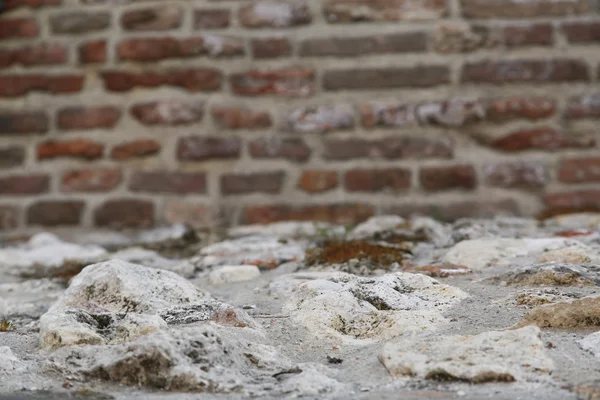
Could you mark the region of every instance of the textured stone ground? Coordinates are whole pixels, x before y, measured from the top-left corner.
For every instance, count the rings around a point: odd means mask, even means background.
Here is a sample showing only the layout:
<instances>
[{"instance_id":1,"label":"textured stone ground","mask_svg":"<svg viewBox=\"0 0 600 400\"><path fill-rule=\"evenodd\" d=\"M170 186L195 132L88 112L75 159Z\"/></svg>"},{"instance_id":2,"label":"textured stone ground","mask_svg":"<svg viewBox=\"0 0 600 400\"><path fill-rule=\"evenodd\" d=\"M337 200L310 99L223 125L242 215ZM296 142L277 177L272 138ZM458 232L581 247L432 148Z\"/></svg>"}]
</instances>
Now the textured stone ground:
<instances>
[{"instance_id":1,"label":"textured stone ground","mask_svg":"<svg viewBox=\"0 0 600 400\"><path fill-rule=\"evenodd\" d=\"M0 399L231 399L251 397L329 399L455 398L474 399L600 399L600 214L571 214L541 221L510 218L482 220L467 219L444 225L428 218L376 217L352 229L324 224L290 222L232 228L220 241L203 238L179 226L132 234L101 232L38 233L23 243L4 243L0 255Z\"/></svg>"}]
</instances>

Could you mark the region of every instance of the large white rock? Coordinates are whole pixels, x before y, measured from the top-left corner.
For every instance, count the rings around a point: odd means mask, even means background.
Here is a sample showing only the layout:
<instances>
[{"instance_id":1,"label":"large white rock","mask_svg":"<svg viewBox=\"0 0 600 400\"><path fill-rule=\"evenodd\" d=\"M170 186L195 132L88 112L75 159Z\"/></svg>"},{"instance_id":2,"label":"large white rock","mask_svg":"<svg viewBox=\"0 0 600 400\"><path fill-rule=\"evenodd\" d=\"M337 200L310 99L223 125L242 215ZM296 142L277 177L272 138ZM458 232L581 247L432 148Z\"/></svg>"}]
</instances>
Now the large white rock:
<instances>
[{"instance_id":1,"label":"large white rock","mask_svg":"<svg viewBox=\"0 0 600 400\"><path fill-rule=\"evenodd\" d=\"M399 229L399 227L407 222L404 218L394 215L384 215L380 216L375 216L356 226L350 233L350 237L353 239L360 239L372 237L376 234L388 231L393 231Z\"/></svg>"},{"instance_id":2,"label":"large white rock","mask_svg":"<svg viewBox=\"0 0 600 400\"><path fill-rule=\"evenodd\" d=\"M335 339L350 343L362 344L389 339L407 332L418 332L435 329L447 321L441 313L468 296L460 289L441 284L432 278L420 274L394 273L375 278L363 278L348 274L332 273L314 273L310 276L317 279L306 279L307 274L293 274L279 278L271 284L270 291L292 294L282 310L289 314L293 321L306 327L310 332L318 337Z\"/></svg>"},{"instance_id":3,"label":"large white rock","mask_svg":"<svg viewBox=\"0 0 600 400\"><path fill-rule=\"evenodd\" d=\"M600 358L600 331L589 335L584 338L578 342L581 348L592 353L598 358Z\"/></svg>"},{"instance_id":4,"label":"large white rock","mask_svg":"<svg viewBox=\"0 0 600 400\"><path fill-rule=\"evenodd\" d=\"M240 265L236 266L222 266L213 271L209 275L209 280L211 284L216 285L227 283L240 282L254 279L260 276L260 272L259 268L253 265Z\"/></svg>"},{"instance_id":5,"label":"large white rock","mask_svg":"<svg viewBox=\"0 0 600 400\"><path fill-rule=\"evenodd\" d=\"M539 328L530 326L518 330L492 331L473 336L436 336L405 338L385 344L379 356L380 360L392 376L407 376L438 380L452 380L479 383L494 381L535 381L548 376L554 368L553 361L545 352Z\"/></svg>"}]
</instances>

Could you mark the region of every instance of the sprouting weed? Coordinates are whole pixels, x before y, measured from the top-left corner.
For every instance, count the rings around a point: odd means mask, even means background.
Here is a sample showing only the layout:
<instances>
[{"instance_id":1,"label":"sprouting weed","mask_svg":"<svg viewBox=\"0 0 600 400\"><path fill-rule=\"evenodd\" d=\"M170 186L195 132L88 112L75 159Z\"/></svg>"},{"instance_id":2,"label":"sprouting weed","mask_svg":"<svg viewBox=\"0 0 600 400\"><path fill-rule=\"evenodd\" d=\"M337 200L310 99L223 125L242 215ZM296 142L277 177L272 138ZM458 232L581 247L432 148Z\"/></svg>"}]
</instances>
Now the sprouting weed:
<instances>
[{"instance_id":1,"label":"sprouting weed","mask_svg":"<svg viewBox=\"0 0 600 400\"><path fill-rule=\"evenodd\" d=\"M11 322L5 319L1 319L3 320L0 320L0 332L6 332L12 329L13 326Z\"/></svg>"}]
</instances>

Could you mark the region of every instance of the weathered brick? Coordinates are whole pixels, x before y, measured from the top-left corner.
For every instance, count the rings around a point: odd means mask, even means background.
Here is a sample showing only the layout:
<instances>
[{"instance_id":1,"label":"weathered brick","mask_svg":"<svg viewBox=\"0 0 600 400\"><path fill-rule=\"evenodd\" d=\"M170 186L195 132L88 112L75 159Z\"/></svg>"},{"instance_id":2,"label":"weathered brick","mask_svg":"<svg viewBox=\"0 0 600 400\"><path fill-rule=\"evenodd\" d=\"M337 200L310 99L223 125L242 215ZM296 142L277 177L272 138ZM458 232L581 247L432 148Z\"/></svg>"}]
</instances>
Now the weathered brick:
<instances>
[{"instance_id":1,"label":"weathered brick","mask_svg":"<svg viewBox=\"0 0 600 400\"><path fill-rule=\"evenodd\" d=\"M335 23L360 22L371 21L416 21L437 19L446 16L448 12L448 7L447 0L425 0L421 1L403 0L380 0L376 1L366 0L326 0L324 6L324 15L328 22Z\"/></svg>"},{"instance_id":2,"label":"weathered brick","mask_svg":"<svg viewBox=\"0 0 600 400\"><path fill-rule=\"evenodd\" d=\"M412 124L415 120L414 113L414 106L401 102L387 102L375 101L368 103L359 105L358 109L361 116L362 125L367 128L379 127L392 128L400 127Z\"/></svg>"},{"instance_id":3,"label":"weathered brick","mask_svg":"<svg viewBox=\"0 0 600 400\"><path fill-rule=\"evenodd\" d=\"M492 186L510 188L528 188L544 186L547 179L546 172L543 166L539 163L523 162L501 162L499 163L489 163L484 166L484 170L485 180L488 185Z\"/></svg>"},{"instance_id":4,"label":"weathered brick","mask_svg":"<svg viewBox=\"0 0 600 400\"><path fill-rule=\"evenodd\" d=\"M74 226L80 224L85 206L84 201L70 200L62 200L58 201L38 201L27 208L27 225L37 225L49 227L64 226Z\"/></svg>"},{"instance_id":5,"label":"weathered brick","mask_svg":"<svg viewBox=\"0 0 600 400\"><path fill-rule=\"evenodd\" d=\"M427 36L425 32L411 32L407 33L384 34L376 36L362 37L331 37L310 39L300 42L299 54L306 57L317 56L354 57L369 54L402 53L411 52L423 52L427 50Z\"/></svg>"},{"instance_id":6,"label":"weathered brick","mask_svg":"<svg viewBox=\"0 0 600 400\"><path fill-rule=\"evenodd\" d=\"M324 150L323 157L327 160L349 160L359 158L409 159L440 158L444 159L453 157L453 142L451 138L397 137L397 135L376 140L356 139L331 139L324 142Z\"/></svg>"},{"instance_id":7,"label":"weathered brick","mask_svg":"<svg viewBox=\"0 0 600 400\"><path fill-rule=\"evenodd\" d=\"M276 27L288 27L309 24L312 19L309 7L305 1L301 0L299 1L290 1L286 2L278 1L259 1L253 4L242 6L239 12L239 19L242 25L249 28Z\"/></svg>"},{"instance_id":8,"label":"weathered brick","mask_svg":"<svg viewBox=\"0 0 600 400\"><path fill-rule=\"evenodd\" d=\"M133 105L130 109L130 114L144 125L187 125L199 122L203 119L204 113L204 101L163 100Z\"/></svg>"},{"instance_id":9,"label":"weathered brick","mask_svg":"<svg viewBox=\"0 0 600 400\"><path fill-rule=\"evenodd\" d=\"M109 129L114 127L118 122L121 116L121 112L118 107L108 106L95 106L85 107L75 107L63 108L57 112L57 124L59 129L66 130L79 130L102 129Z\"/></svg>"},{"instance_id":10,"label":"weathered brick","mask_svg":"<svg viewBox=\"0 0 600 400\"><path fill-rule=\"evenodd\" d=\"M400 168L388 168L384 169L352 169L344 173L344 186L347 192L378 192L388 190L395 192L409 189L411 184L411 170Z\"/></svg>"},{"instance_id":11,"label":"weathered brick","mask_svg":"<svg viewBox=\"0 0 600 400\"><path fill-rule=\"evenodd\" d=\"M569 119L590 118L600 118L600 93L596 93L592 94L587 94L575 97L570 99L564 116Z\"/></svg>"},{"instance_id":12,"label":"weathered brick","mask_svg":"<svg viewBox=\"0 0 600 400\"><path fill-rule=\"evenodd\" d=\"M83 89L84 77L81 75L54 75L32 74L14 74L0 76L0 97L15 97L24 95L34 91L46 92L54 94L65 93L72 93L79 92Z\"/></svg>"},{"instance_id":13,"label":"weathered brick","mask_svg":"<svg viewBox=\"0 0 600 400\"><path fill-rule=\"evenodd\" d=\"M231 75L230 80L233 92L236 94L246 96L270 95L289 96L307 96L313 93L316 82L314 70L310 68L287 68L289 69L271 70L256 70L243 73L238 73Z\"/></svg>"},{"instance_id":14,"label":"weathered brick","mask_svg":"<svg viewBox=\"0 0 600 400\"><path fill-rule=\"evenodd\" d=\"M303 171L297 183L299 189L308 193L321 193L329 191L337 187L339 180L338 175L339 175L338 171L314 169Z\"/></svg>"},{"instance_id":15,"label":"weathered brick","mask_svg":"<svg viewBox=\"0 0 600 400\"><path fill-rule=\"evenodd\" d=\"M137 158L140 158L156 154L160 151L161 147L160 143L158 141L151 139L141 139L127 142L114 146L111 152L111 159L121 161Z\"/></svg>"},{"instance_id":16,"label":"weathered brick","mask_svg":"<svg viewBox=\"0 0 600 400\"><path fill-rule=\"evenodd\" d=\"M533 121L553 116L556 112L557 105L556 100L545 97L530 97L515 96L511 97L494 99L488 102L487 111L487 119L496 122L505 122L516 119L527 119Z\"/></svg>"},{"instance_id":17,"label":"weathered brick","mask_svg":"<svg viewBox=\"0 0 600 400\"><path fill-rule=\"evenodd\" d=\"M20 166L24 163L25 159L25 148L18 146L10 146L6 147L0 147L0 169L4 169L16 167Z\"/></svg>"},{"instance_id":18,"label":"weathered brick","mask_svg":"<svg viewBox=\"0 0 600 400\"><path fill-rule=\"evenodd\" d=\"M55 65L67 63L67 51L64 46L57 44L38 44L19 48L0 50L0 68L4 68L16 65L28 66L45 65Z\"/></svg>"},{"instance_id":19,"label":"weathered brick","mask_svg":"<svg viewBox=\"0 0 600 400\"><path fill-rule=\"evenodd\" d=\"M50 183L50 176L40 174L24 175L12 175L0 177L0 195L32 195L45 193L49 191Z\"/></svg>"},{"instance_id":20,"label":"weathered brick","mask_svg":"<svg viewBox=\"0 0 600 400\"><path fill-rule=\"evenodd\" d=\"M19 209L16 206L0 204L0 231L7 230L11 230L17 228L18 224Z\"/></svg>"},{"instance_id":21,"label":"weathered brick","mask_svg":"<svg viewBox=\"0 0 600 400\"><path fill-rule=\"evenodd\" d=\"M352 107L346 104L340 104L338 105L306 106L295 110L288 114L286 118L285 125L286 130L297 133L325 133L337 130L346 130L354 127L354 113Z\"/></svg>"},{"instance_id":22,"label":"weathered brick","mask_svg":"<svg viewBox=\"0 0 600 400\"><path fill-rule=\"evenodd\" d=\"M488 145L495 149L506 152L514 152L528 150L544 150L548 151L569 148L589 148L595 146L595 140L591 137L568 136L559 131L548 128L534 128L515 131L504 136L491 141Z\"/></svg>"},{"instance_id":23,"label":"weathered brick","mask_svg":"<svg viewBox=\"0 0 600 400\"><path fill-rule=\"evenodd\" d=\"M323 87L327 90L347 90L368 89L372 90L379 89L407 88L430 87L446 84L450 83L450 72L448 66L419 66L415 67L366 68L360 69L326 70L323 77Z\"/></svg>"},{"instance_id":24,"label":"weathered brick","mask_svg":"<svg viewBox=\"0 0 600 400\"><path fill-rule=\"evenodd\" d=\"M225 28L230 25L231 15L230 11L226 9L199 9L194 11L194 29L212 29Z\"/></svg>"},{"instance_id":25,"label":"weathered brick","mask_svg":"<svg viewBox=\"0 0 600 400\"><path fill-rule=\"evenodd\" d=\"M569 59L535 60L525 59L520 60L488 61L468 63L463 66L461 77L461 82L499 84L527 82L535 83L542 82L564 82L587 81L590 79L590 71L587 64L583 60Z\"/></svg>"},{"instance_id":26,"label":"weathered brick","mask_svg":"<svg viewBox=\"0 0 600 400\"><path fill-rule=\"evenodd\" d=\"M557 213L561 211L569 212L586 211L600 211L600 203L598 200L600 197L600 189L588 189L586 190L581 190L566 192L547 193L544 197L544 202L548 209L547 212L550 211Z\"/></svg>"},{"instance_id":27,"label":"weathered brick","mask_svg":"<svg viewBox=\"0 0 600 400\"><path fill-rule=\"evenodd\" d=\"M251 44L253 58L260 59L283 57L291 55L292 50L290 42L287 38L275 37L276 38L252 39Z\"/></svg>"},{"instance_id":28,"label":"weathered brick","mask_svg":"<svg viewBox=\"0 0 600 400\"><path fill-rule=\"evenodd\" d=\"M200 136L187 136L179 139L177 150L178 159L182 161L204 161L214 159L229 159L238 158L241 153L241 139L234 137Z\"/></svg>"},{"instance_id":29,"label":"weathered brick","mask_svg":"<svg viewBox=\"0 0 600 400\"><path fill-rule=\"evenodd\" d=\"M521 215L518 204L514 199L484 200L469 200L444 204L418 204L396 205L389 207L385 207L383 211L387 214L396 214L407 218L416 215L423 215L431 217L444 222L453 222L461 218L493 218L501 215L510 216L517 216Z\"/></svg>"},{"instance_id":30,"label":"weathered brick","mask_svg":"<svg viewBox=\"0 0 600 400\"><path fill-rule=\"evenodd\" d=\"M106 201L94 211L94 221L96 226L116 229L123 228L148 228L154 224L154 207L153 203L149 201L128 199L116 199Z\"/></svg>"},{"instance_id":31,"label":"weathered brick","mask_svg":"<svg viewBox=\"0 0 600 400\"><path fill-rule=\"evenodd\" d=\"M493 29L487 26L473 25L462 23L444 23L436 27L433 37L433 47L437 52L446 54L449 53L464 53L473 52L482 49L492 49L499 46L502 42L502 36L497 29Z\"/></svg>"},{"instance_id":32,"label":"weathered brick","mask_svg":"<svg viewBox=\"0 0 600 400\"><path fill-rule=\"evenodd\" d=\"M49 6L56 6L61 4L61 0L4 0L4 10L10 10L23 7L33 8L37 8Z\"/></svg>"},{"instance_id":33,"label":"weathered brick","mask_svg":"<svg viewBox=\"0 0 600 400\"><path fill-rule=\"evenodd\" d=\"M170 193L181 194L189 194L191 193L202 194L207 192L206 173L202 172L198 173L186 172L154 171L138 171L133 174L129 183L129 189L135 192Z\"/></svg>"},{"instance_id":34,"label":"weathered brick","mask_svg":"<svg viewBox=\"0 0 600 400\"><path fill-rule=\"evenodd\" d=\"M181 24L183 16L183 12L181 8L175 5L166 5L149 8L137 9L126 11L121 18L121 24L126 31L163 31L178 28Z\"/></svg>"},{"instance_id":35,"label":"weathered brick","mask_svg":"<svg viewBox=\"0 0 600 400\"><path fill-rule=\"evenodd\" d=\"M232 107L216 106L211 109L212 117L216 125L221 128L230 129L247 129L252 130L269 128L272 124L272 120L270 114L265 111L257 111L241 107Z\"/></svg>"},{"instance_id":36,"label":"weathered brick","mask_svg":"<svg viewBox=\"0 0 600 400\"><path fill-rule=\"evenodd\" d=\"M547 23L539 23L537 24L511 25L504 28L504 34L505 44L510 47L531 46L551 46L553 43L553 28L551 24Z\"/></svg>"},{"instance_id":37,"label":"weathered brick","mask_svg":"<svg viewBox=\"0 0 600 400\"><path fill-rule=\"evenodd\" d=\"M248 224L268 223L272 222L289 220L308 221L320 221L337 223L342 224L356 224L365 220L374 215L374 210L373 206L359 203L338 203L333 204L294 206L280 205L267 205L246 207L242 212L241 223Z\"/></svg>"},{"instance_id":38,"label":"weathered brick","mask_svg":"<svg viewBox=\"0 0 600 400\"><path fill-rule=\"evenodd\" d=\"M47 114L41 111L9 112L7 111L0 111L0 135L9 134L25 134L46 133L49 128L49 120Z\"/></svg>"},{"instance_id":39,"label":"weathered brick","mask_svg":"<svg viewBox=\"0 0 600 400\"><path fill-rule=\"evenodd\" d=\"M38 36L40 29L35 19L29 18L3 18L0 25L0 40L12 38L29 38Z\"/></svg>"},{"instance_id":40,"label":"weathered brick","mask_svg":"<svg viewBox=\"0 0 600 400\"><path fill-rule=\"evenodd\" d=\"M110 12L73 11L71 12L54 15L50 16L50 27L53 34L79 34L104 30L110 26Z\"/></svg>"},{"instance_id":41,"label":"weathered brick","mask_svg":"<svg viewBox=\"0 0 600 400\"><path fill-rule=\"evenodd\" d=\"M104 149L104 145L87 139L73 139L69 140L50 140L42 143L37 146L37 160L43 160L66 157L77 158L88 160L94 160L102 157Z\"/></svg>"},{"instance_id":42,"label":"weathered brick","mask_svg":"<svg viewBox=\"0 0 600 400\"><path fill-rule=\"evenodd\" d=\"M239 39L221 36L211 35L207 36L203 36L183 38L182 39L170 37L148 38L139 38L125 39L120 42L117 47L117 54L120 60L144 62L157 61L173 58L189 58L201 56L223 57L240 55L244 54L244 49L243 42Z\"/></svg>"},{"instance_id":43,"label":"weathered brick","mask_svg":"<svg viewBox=\"0 0 600 400\"><path fill-rule=\"evenodd\" d=\"M164 218L168 224L185 224L196 228L213 226L213 211L209 205L199 204L196 202L174 201L170 201L165 205Z\"/></svg>"},{"instance_id":44,"label":"weathered brick","mask_svg":"<svg viewBox=\"0 0 600 400\"><path fill-rule=\"evenodd\" d=\"M63 174L61 182L60 190L67 193L80 192L104 192L109 191L117 187L122 182L122 171L118 168L97 168L95 169L72 170Z\"/></svg>"},{"instance_id":45,"label":"weathered brick","mask_svg":"<svg viewBox=\"0 0 600 400\"><path fill-rule=\"evenodd\" d=\"M83 44L78 47L78 59L81 64L100 63L104 63L107 59L107 45L106 40L93 40L95 41L90 41Z\"/></svg>"},{"instance_id":46,"label":"weathered brick","mask_svg":"<svg viewBox=\"0 0 600 400\"><path fill-rule=\"evenodd\" d=\"M123 92L131 90L137 87L148 88L154 88L162 86L171 86L184 88L190 92L199 92L203 91L210 92L219 90L221 88L222 80L221 72L215 69L207 68L189 68L187 69L175 69L158 72L142 72L136 73L132 72L110 71L106 71L101 74L106 90L117 92Z\"/></svg>"},{"instance_id":47,"label":"weathered brick","mask_svg":"<svg viewBox=\"0 0 600 400\"><path fill-rule=\"evenodd\" d=\"M446 101L421 104L416 107L415 113L418 120L421 124L428 124L439 125L449 127L458 127L466 125L470 123L480 121L484 119L486 115L486 107L480 100L474 99L453 98Z\"/></svg>"},{"instance_id":48,"label":"weathered brick","mask_svg":"<svg viewBox=\"0 0 600 400\"><path fill-rule=\"evenodd\" d=\"M221 193L225 195L246 194L255 193L276 194L280 193L286 174L282 171L275 171L273 172L241 173L234 173L222 175L220 181Z\"/></svg>"},{"instance_id":49,"label":"weathered brick","mask_svg":"<svg viewBox=\"0 0 600 400\"><path fill-rule=\"evenodd\" d=\"M249 144L249 153L253 158L262 159L276 159L280 158L299 163L307 161L311 155L311 150L301 138L289 138L271 137L269 138L263 138L252 140Z\"/></svg>"},{"instance_id":50,"label":"weathered brick","mask_svg":"<svg viewBox=\"0 0 600 400\"><path fill-rule=\"evenodd\" d=\"M528 18L541 17L566 16L585 13L590 10L590 4L589 0L555 0L551 1L541 0L528 0L524 1L504 0L461 0L461 8L465 17L470 18Z\"/></svg>"},{"instance_id":51,"label":"weathered brick","mask_svg":"<svg viewBox=\"0 0 600 400\"><path fill-rule=\"evenodd\" d=\"M582 158L567 159L561 160L558 169L558 179L562 182L570 183L589 182L600 182L600 157L584 157Z\"/></svg>"},{"instance_id":52,"label":"weathered brick","mask_svg":"<svg viewBox=\"0 0 600 400\"><path fill-rule=\"evenodd\" d=\"M580 21L576 22L564 23L561 26L563 32L567 39L571 43L592 43L600 41L600 22L593 22Z\"/></svg>"},{"instance_id":53,"label":"weathered brick","mask_svg":"<svg viewBox=\"0 0 600 400\"><path fill-rule=\"evenodd\" d=\"M426 167L422 167L419 172L419 179L422 187L427 191L437 191L457 189L473 189L477 186L477 181L475 169L470 165L447 165L449 166Z\"/></svg>"}]
</instances>

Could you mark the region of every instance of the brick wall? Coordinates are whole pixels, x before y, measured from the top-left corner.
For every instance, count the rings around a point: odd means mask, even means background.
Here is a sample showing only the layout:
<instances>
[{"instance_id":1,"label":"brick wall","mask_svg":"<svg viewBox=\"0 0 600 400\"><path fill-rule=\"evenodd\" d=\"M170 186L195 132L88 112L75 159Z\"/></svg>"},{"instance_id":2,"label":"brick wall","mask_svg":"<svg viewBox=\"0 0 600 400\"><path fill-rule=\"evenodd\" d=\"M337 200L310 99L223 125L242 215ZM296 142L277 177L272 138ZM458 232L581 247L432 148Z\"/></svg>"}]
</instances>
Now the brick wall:
<instances>
[{"instance_id":1,"label":"brick wall","mask_svg":"<svg viewBox=\"0 0 600 400\"><path fill-rule=\"evenodd\" d=\"M134 227L185 221L201 225L217 217L229 223L253 223L284 219L320 219L350 223L378 213L428 213L444 219L500 213L528 215L565 209L600 210L600 162L598 121L600 117L600 7L592 0L312 0L308 1L194 0L4 0L0 24L0 229L63 225Z\"/></svg>"}]
</instances>

